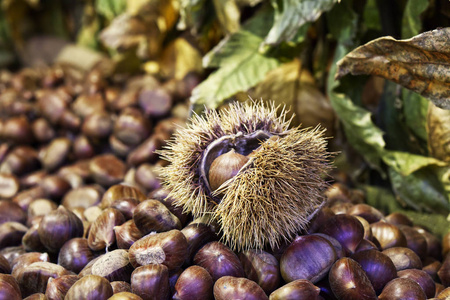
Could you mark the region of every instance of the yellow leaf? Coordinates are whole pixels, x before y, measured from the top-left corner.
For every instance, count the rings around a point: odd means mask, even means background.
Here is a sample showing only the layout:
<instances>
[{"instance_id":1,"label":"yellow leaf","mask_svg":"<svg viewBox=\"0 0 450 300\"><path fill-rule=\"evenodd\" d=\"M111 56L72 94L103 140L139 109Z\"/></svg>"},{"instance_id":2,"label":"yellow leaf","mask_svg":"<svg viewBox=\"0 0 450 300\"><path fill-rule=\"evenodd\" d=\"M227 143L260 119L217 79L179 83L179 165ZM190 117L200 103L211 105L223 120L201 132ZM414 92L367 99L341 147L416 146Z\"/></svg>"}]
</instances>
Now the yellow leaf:
<instances>
[{"instance_id":1,"label":"yellow leaf","mask_svg":"<svg viewBox=\"0 0 450 300\"><path fill-rule=\"evenodd\" d=\"M252 97L257 99L262 98L266 100L272 100L279 104L284 105L293 112L296 116L291 125L297 125L301 123L303 127L308 127L320 124L327 129L327 135L333 135L335 115L333 110L327 98L317 89L313 76L306 70L302 69L300 61L296 59L291 62L286 63L268 73L263 81L257 85L253 92L251 93Z\"/></svg>"},{"instance_id":2,"label":"yellow leaf","mask_svg":"<svg viewBox=\"0 0 450 300\"><path fill-rule=\"evenodd\" d=\"M434 105L429 105L428 109L427 120L427 124L428 142L430 153L432 156L448 163L450 162L450 110L446 110L438 108Z\"/></svg>"},{"instance_id":3,"label":"yellow leaf","mask_svg":"<svg viewBox=\"0 0 450 300\"><path fill-rule=\"evenodd\" d=\"M235 0L213 0L214 5L217 17L220 24L225 33L234 33L239 29L240 25L240 11L237 5Z\"/></svg>"},{"instance_id":4,"label":"yellow leaf","mask_svg":"<svg viewBox=\"0 0 450 300\"><path fill-rule=\"evenodd\" d=\"M163 51L160 61L160 75L167 78L173 78L181 80L187 74L192 71L200 73L202 72L202 58L200 52L196 49L183 38L178 38L170 43Z\"/></svg>"}]
</instances>

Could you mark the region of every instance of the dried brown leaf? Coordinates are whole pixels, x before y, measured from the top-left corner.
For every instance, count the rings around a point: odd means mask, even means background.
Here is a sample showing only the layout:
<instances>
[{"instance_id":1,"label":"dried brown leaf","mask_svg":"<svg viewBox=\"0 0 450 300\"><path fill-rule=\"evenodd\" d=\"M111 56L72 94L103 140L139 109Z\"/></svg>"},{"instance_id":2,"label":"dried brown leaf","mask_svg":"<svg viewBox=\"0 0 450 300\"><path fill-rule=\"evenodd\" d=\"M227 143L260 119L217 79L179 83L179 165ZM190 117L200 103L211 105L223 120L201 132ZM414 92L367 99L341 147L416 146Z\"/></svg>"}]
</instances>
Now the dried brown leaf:
<instances>
[{"instance_id":1,"label":"dried brown leaf","mask_svg":"<svg viewBox=\"0 0 450 300\"><path fill-rule=\"evenodd\" d=\"M433 105L429 105L428 109L427 122L428 142L430 153L433 157L437 158L443 161L450 162L450 111L441 109Z\"/></svg>"},{"instance_id":2,"label":"dried brown leaf","mask_svg":"<svg viewBox=\"0 0 450 300\"><path fill-rule=\"evenodd\" d=\"M450 49L448 46L450 42L450 28L443 28L423 33L407 40L396 40L391 37L383 37L372 41L352 51L337 63L338 67L335 78L338 79L349 73L356 75L368 74L380 76L386 78L420 94L429 99L437 106L444 109L450 109Z\"/></svg>"}]
</instances>

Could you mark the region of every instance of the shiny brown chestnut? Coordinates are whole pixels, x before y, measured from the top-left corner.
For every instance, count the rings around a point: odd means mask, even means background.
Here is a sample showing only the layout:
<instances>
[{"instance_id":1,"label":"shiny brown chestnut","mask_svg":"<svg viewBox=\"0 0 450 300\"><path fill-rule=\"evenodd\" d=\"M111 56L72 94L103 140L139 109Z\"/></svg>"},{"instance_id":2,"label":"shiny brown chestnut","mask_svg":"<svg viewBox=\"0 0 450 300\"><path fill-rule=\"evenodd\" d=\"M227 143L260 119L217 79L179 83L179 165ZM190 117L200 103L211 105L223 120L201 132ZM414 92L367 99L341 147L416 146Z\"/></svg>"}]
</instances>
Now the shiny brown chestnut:
<instances>
[{"instance_id":1,"label":"shiny brown chestnut","mask_svg":"<svg viewBox=\"0 0 450 300\"><path fill-rule=\"evenodd\" d=\"M38 158L37 150L27 146L17 146L12 149L6 156L0 166L0 173L15 174L13 175L20 176L35 170L40 166L40 162Z\"/></svg>"},{"instance_id":2,"label":"shiny brown chestnut","mask_svg":"<svg viewBox=\"0 0 450 300\"><path fill-rule=\"evenodd\" d=\"M68 291L73 284L79 279L77 275L65 275L55 278L49 278L46 289L45 294L48 300L64 300L65 297Z\"/></svg>"},{"instance_id":3,"label":"shiny brown chestnut","mask_svg":"<svg viewBox=\"0 0 450 300\"><path fill-rule=\"evenodd\" d=\"M429 274L434 281L439 281L438 278L437 272L438 272L442 265L442 263L434 258L432 257L428 257L423 261L423 265L422 270Z\"/></svg>"},{"instance_id":4,"label":"shiny brown chestnut","mask_svg":"<svg viewBox=\"0 0 450 300\"><path fill-rule=\"evenodd\" d=\"M41 198L33 200L30 204L29 204L27 212L28 218L29 219L33 218L37 216L44 216L51 212L52 211L57 209L57 204L49 199Z\"/></svg>"},{"instance_id":5,"label":"shiny brown chestnut","mask_svg":"<svg viewBox=\"0 0 450 300\"><path fill-rule=\"evenodd\" d=\"M111 282L114 281L124 281L129 282L134 269L131 265L129 259L129 255L127 250L118 249L102 255L93 265L91 271L93 275L101 276L107 279Z\"/></svg>"},{"instance_id":6,"label":"shiny brown chestnut","mask_svg":"<svg viewBox=\"0 0 450 300\"><path fill-rule=\"evenodd\" d=\"M27 215L25 211L17 204L9 200L0 200L0 224L11 221L20 223L25 224L27 219Z\"/></svg>"},{"instance_id":7,"label":"shiny brown chestnut","mask_svg":"<svg viewBox=\"0 0 450 300\"><path fill-rule=\"evenodd\" d=\"M279 287L281 279L280 269L278 260L271 254L266 252L262 250L254 250L250 249L239 253L239 258L242 264L245 273L247 278L256 282L263 289L266 294L269 294Z\"/></svg>"},{"instance_id":8,"label":"shiny brown chestnut","mask_svg":"<svg viewBox=\"0 0 450 300\"><path fill-rule=\"evenodd\" d=\"M414 269L407 269L400 271L397 273L399 278L408 278L413 280L418 283L425 293L427 298L431 298L434 297L435 293L435 284L433 280L429 274L422 270Z\"/></svg>"},{"instance_id":9,"label":"shiny brown chestnut","mask_svg":"<svg viewBox=\"0 0 450 300\"><path fill-rule=\"evenodd\" d=\"M61 176L57 175L48 175L40 182L40 186L43 188L45 193L47 197L56 201L60 201L60 200L65 194L67 192L71 189L71 186L68 181Z\"/></svg>"},{"instance_id":10,"label":"shiny brown chestnut","mask_svg":"<svg viewBox=\"0 0 450 300\"><path fill-rule=\"evenodd\" d=\"M372 238L372 233L369 222L367 220L360 216L355 216L361 223L363 225L364 231L364 239L371 240Z\"/></svg>"},{"instance_id":11,"label":"shiny brown chestnut","mask_svg":"<svg viewBox=\"0 0 450 300\"><path fill-rule=\"evenodd\" d=\"M62 266L68 270L78 273L87 265L89 261L90 261L96 257L96 253L89 248L87 239L83 238L73 238L68 241L63 245L58 254L58 264Z\"/></svg>"},{"instance_id":12,"label":"shiny brown chestnut","mask_svg":"<svg viewBox=\"0 0 450 300\"><path fill-rule=\"evenodd\" d=\"M63 267L53 263L47 262L34 262L25 268L21 268L21 270L17 275L16 279L20 287L23 297L28 296L34 293L45 293L48 281L51 277L55 278L59 277L63 275L72 275L73 273L67 270Z\"/></svg>"},{"instance_id":13,"label":"shiny brown chestnut","mask_svg":"<svg viewBox=\"0 0 450 300\"><path fill-rule=\"evenodd\" d=\"M321 236L315 235L307 235L305 236L299 236L290 244L281 257L280 262L280 269L282 277L287 283L298 279L305 279L310 280L313 284L324 278L337 258L334 248L330 242ZM356 222L360 223L355 219Z\"/></svg>"},{"instance_id":14,"label":"shiny brown chestnut","mask_svg":"<svg viewBox=\"0 0 450 300\"><path fill-rule=\"evenodd\" d=\"M168 267L169 270L173 270L181 266L185 260L187 256L188 245L185 236L178 230L171 230L171 231L147 235L135 242L129 249L129 258L132 265L136 268L139 266L151 264L162 264Z\"/></svg>"},{"instance_id":15,"label":"shiny brown chestnut","mask_svg":"<svg viewBox=\"0 0 450 300\"><path fill-rule=\"evenodd\" d=\"M214 285L213 291L215 300L241 299L258 300L264 300L269 299L261 287L255 282L246 278L240 278L229 276L223 276L216 281Z\"/></svg>"},{"instance_id":16,"label":"shiny brown chestnut","mask_svg":"<svg viewBox=\"0 0 450 300\"><path fill-rule=\"evenodd\" d=\"M0 182L2 183L0 186L0 198L10 198L15 196L18 192L20 188L20 184L19 180L15 175L11 174L1 173L0 171Z\"/></svg>"},{"instance_id":17,"label":"shiny brown chestnut","mask_svg":"<svg viewBox=\"0 0 450 300\"><path fill-rule=\"evenodd\" d=\"M448 300L450 296L450 287L444 288L442 285L442 290L440 290L440 291L436 293L436 297L437 297L436 299L444 300Z\"/></svg>"},{"instance_id":18,"label":"shiny brown chestnut","mask_svg":"<svg viewBox=\"0 0 450 300\"><path fill-rule=\"evenodd\" d=\"M442 258L442 248L440 240L433 234L423 229L419 228L412 228L415 230L421 234L422 234L426 241L427 247L427 256L431 256L437 260L441 260Z\"/></svg>"},{"instance_id":19,"label":"shiny brown chestnut","mask_svg":"<svg viewBox=\"0 0 450 300\"><path fill-rule=\"evenodd\" d=\"M111 208L114 208L118 210L123 214L127 221L133 218L133 214L136 207L139 205L140 201L134 198L121 198L123 199L118 199L111 203Z\"/></svg>"},{"instance_id":20,"label":"shiny brown chestnut","mask_svg":"<svg viewBox=\"0 0 450 300\"><path fill-rule=\"evenodd\" d=\"M112 208L106 208L102 213L92 224L89 233L88 240L88 244L90 248L94 251L104 250L108 248L115 242L115 238L114 227L122 224L125 222L125 218L119 210Z\"/></svg>"},{"instance_id":21,"label":"shiny brown chestnut","mask_svg":"<svg viewBox=\"0 0 450 300\"><path fill-rule=\"evenodd\" d=\"M320 233L326 234L334 238L339 241L344 248L351 253L353 253L361 240L364 238L364 228L360 221L356 217L348 215L342 214L338 214L340 215L335 215L328 219L319 230Z\"/></svg>"},{"instance_id":22,"label":"shiny brown chestnut","mask_svg":"<svg viewBox=\"0 0 450 300\"><path fill-rule=\"evenodd\" d=\"M443 262L442 261L442 265L437 274L441 282L445 287L449 287L450 285L450 254L447 254Z\"/></svg>"},{"instance_id":23,"label":"shiny brown chestnut","mask_svg":"<svg viewBox=\"0 0 450 300\"><path fill-rule=\"evenodd\" d=\"M182 226L180 220L176 216L172 214L166 206L157 200L145 200L138 205L135 209L133 215L133 219L136 225L139 229L144 235L149 233L153 231L159 232L163 232L171 230L176 229L180 230Z\"/></svg>"},{"instance_id":24,"label":"shiny brown chestnut","mask_svg":"<svg viewBox=\"0 0 450 300\"><path fill-rule=\"evenodd\" d=\"M194 256L199 249L207 243L217 240L217 236L215 233L213 228L209 225L202 223L192 223L182 229L181 231L187 239L188 245L188 256L185 263L187 265L191 265L193 260Z\"/></svg>"},{"instance_id":25,"label":"shiny brown chestnut","mask_svg":"<svg viewBox=\"0 0 450 300\"><path fill-rule=\"evenodd\" d=\"M365 272L371 283L376 293L379 294L387 283L393 279L397 277L397 271L395 266L389 257L382 253L376 250L365 250L356 253L351 256L352 259L359 263L359 264Z\"/></svg>"},{"instance_id":26,"label":"shiny brown chestnut","mask_svg":"<svg viewBox=\"0 0 450 300\"><path fill-rule=\"evenodd\" d=\"M320 292L320 288L314 285L310 281L303 279L300 279L293 281L284 285L273 292L269 295L269 300L317 300L321 299L319 296Z\"/></svg>"},{"instance_id":27,"label":"shiny brown chestnut","mask_svg":"<svg viewBox=\"0 0 450 300\"><path fill-rule=\"evenodd\" d=\"M346 254L345 250L339 241L332 237L328 235L321 233L315 233L312 235L316 235L324 238L333 246L336 253L336 259L346 256Z\"/></svg>"},{"instance_id":28,"label":"shiny brown chestnut","mask_svg":"<svg viewBox=\"0 0 450 300\"><path fill-rule=\"evenodd\" d=\"M50 259L47 253L33 252L29 252L21 255L15 258L11 265L12 265L12 270L11 274L14 278L18 278L17 277L22 270L26 268L30 265L35 262L50 262Z\"/></svg>"},{"instance_id":29,"label":"shiny brown chestnut","mask_svg":"<svg viewBox=\"0 0 450 300\"><path fill-rule=\"evenodd\" d=\"M390 223L394 225L400 225L413 226L413 223L411 219L407 216L402 213L398 212L394 212L385 217L386 222Z\"/></svg>"},{"instance_id":30,"label":"shiny brown chestnut","mask_svg":"<svg viewBox=\"0 0 450 300\"><path fill-rule=\"evenodd\" d=\"M2 255L0 255L0 273L3 274L10 274L11 272L11 267L7 259Z\"/></svg>"},{"instance_id":31,"label":"shiny brown chestnut","mask_svg":"<svg viewBox=\"0 0 450 300\"><path fill-rule=\"evenodd\" d=\"M6 258L10 264L12 268L14 265L13 261L18 257L21 255L27 253L22 245L19 246L17 246L7 247L0 250L0 255L1 255Z\"/></svg>"},{"instance_id":32,"label":"shiny brown chestnut","mask_svg":"<svg viewBox=\"0 0 450 300\"><path fill-rule=\"evenodd\" d=\"M406 238L400 229L396 225L390 224L382 221L371 223L371 228L373 237L377 239L380 244L382 250L394 247L406 247L407 243Z\"/></svg>"},{"instance_id":33,"label":"shiny brown chestnut","mask_svg":"<svg viewBox=\"0 0 450 300\"><path fill-rule=\"evenodd\" d=\"M133 243L143 237L143 235L139 229L136 226L133 220L131 219L120 225L114 227L114 231L118 248L123 249L129 249Z\"/></svg>"},{"instance_id":34,"label":"shiny brown chestnut","mask_svg":"<svg viewBox=\"0 0 450 300\"><path fill-rule=\"evenodd\" d=\"M41 241L38 233L39 223L36 223L31 226L23 236L22 239L22 244L25 250L29 252L37 251L38 252L45 252L46 248Z\"/></svg>"},{"instance_id":35,"label":"shiny brown chestnut","mask_svg":"<svg viewBox=\"0 0 450 300\"><path fill-rule=\"evenodd\" d=\"M125 175L126 171L126 166L123 161L116 157L115 155L107 153L95 156L90 160L89 167L90 173L95 182L105 187L117 184L122 181Z\"/></svg>"},{"instance_id":36,"label":"shiny brown chestnut","mask_svg":"<svg viewBox=\"0 0 450 300\"><path fill-rule=\"evenodd\" d=\"M398 225L398 227L402 232L405 236L407 243L407 248L411 249L412 250L418 255L421 260L425 259L427 255L428 247L427 242L424 236L416 230L411 227L404 225Z\"/></svg>"},{"instance_id":37,"label":"shiny brown chestnut","mask_svg":"<svg viewBox=\"0 0 450 300\"><path fill-rule=\"evenodd\" d=\"M330 286L335 296L341 300L366 300L364 299L376 300L377 298L375 291L368 277L360 265L354 260L350 258L344 257L335 262L335 263L330 270L329 275L329 280Z\"/></svg>"},{"instance_id":38,"label":"shiny brown chestnut","mask_svg":"<svg viewBox=\"0 0 450 300\"><path fill-rule=\"evenodd\" d=\"M17 300L21 300L22 298L21 292L18 284L14 278L14 277L8 274L0 274L0 299Z\"/></svg>"},{"instance_id":39,"label":"shiny brown chestnut","mask_svg":"<svg viewBox=\"0 0 450 300\"><path fill-rule=\"evenodd\" d=\"M164 265L160 264L151 264L149 265L141 266L136 268L133 272L131 276L131 284L132 292L138 295L144 300L165 300L169 299L170 294L169 279L169 272L168 268Z\"/></svg>"},{"instance_id":40,"label":"shiny brown chestnut","mask_svg":"<svg viewBox=\"0 0 450 300\"><path fill-rule=\"evenodd\" d=\"M228 247L220 242L215 241L208 243L198 250L194 258L194 263L204 268L209 272L213 279L215 281L224 276L244 277L245 273L242 265L237 255Z\"/></svg>"},{"instance_id":41,"label":"shiny brown chestnut","mask_svg":"<svg viewBox=\"0 0 450 300\"><path fill-rule=\"evenodd\" d=\"M87 185L81 186L73 189L67 192L64 196L61 203L65 208L72 209L78 207L88 208L99 204L101 200L104 190L101 186L97 185Z\"/></svg>"},{"instance_id":42,"label":"shiny brown chestnut","mask_svg":"<svg viewBox=\"0 0 450 300\"><path fill-rule=\"evenodd\" d=\"M398 272L405 269L422 269L422 263L420 259L415 252L408 248L402 247L392 247L381 252L386 255L391 259L395 266Z\"/></svg>"},{"instance_id":43,"label":"shiny brown chestnut","mask_svg":"<svg viewBox=\"0 0 450 300\"><path fill-rule=\"evenodd\" d=\"M142 114L140 110L131 107L122 110L116 121L114 125L113 134L120 140L124 143L128 145L137 145L147 138L150 132L151 126L150 121Z\"/></svg>"},{"instance_id":44,"label":"shiny brown chestnut","mask_svg":"<svg viewBox=\"0 0 450 300\"><path fill-rule=\"evenodd\" d=\"M101 202L100 207L104 209L110 207L113 202L120 199L129 198L134 198L140 202L146 199L146 197L138 188L131 186L122 184L118 184L110 187L103 195Z\"/></svg>"},{"instance_id":45,"label":"shiny brown chestnut","mask_svg":"<svg viewBox=\"0 0 450 300\"><path fill-rule=\"evenodd\" d=\"M68 291L66 295L65 300L76 300L80 299L91 300L106 300L112 296L113 296L113 291L111 285L108 280L100 276L92 275L86 275L74 283Z\"/></svg>"},{"instance_id":46,"label":"shiny brown chestnut","mask_svg":"<svg viewBox=\"0 0 450 300\"><path fill-rule=\"evenodd\" d=\"M423 300L427 299L426 295L418 283L411 279L407 278L396 278L387 284L378 298L380 300L403 300L408 299Z\"/></svg>"},{"instance_id":47,"label":"shiny brown chestnut","mask_svg":"<svg viewBox=\"0 0 450 300\"><path fill-rule=\"evenodd\" d=\"M175 287L175 293L172 299L175 300L202 299L207 300L213 299L213 287L214 283L212 278L208 271L202 267L194 265L194 266L189 267L183 271L176 282Z\"/></svg>"},{"instance_id":48,"label":"shiny brown chestnut","mask_svg":"<svg viewBox=\"0 0 450 300\"><path fill-rule=\"evenodd\" d=\"M359 216L365 219L368 223L372 223L377 222L384 218L384 215L377 209L369 205L361 203L362 204L357 204L351 207L347 212L347 214L355 216Z\"/></svg>"},{"instance_id":49,"label":"shiny brown chestnut","mask_svg":"<svg viewBox=\"0 0 450 300\"><path fill-rule=\"evenodd\" d=\"M130 292L131 294L131 284L127 282L123 281L112 281L114 282L110 282L113 289L114 294L115 294L123 292Z\"/></svg>"},{"instance_id":50,"label":"shiny brown chestnut","mask_svg":"<svg viewBox=\"0 0 450 300\"><path fill-rule=\"evenodd\" d=\"M22 237L24 236L28 229L26 226L21 223L15 222L6 222L0 225L0 249L7 247L13 246L17 246L21 244Z\"/></svg>"},{"instance_id":51,"label":"shiny brown chestnut","mask_svg":"<svg viewBox=\"0 0 450 300\"><path fill-rule=\"evenodd\" d=\"M23 299L26 300L48 300L46 296L44 295L46 294L40 293L35 293Z\"/></svg>"},{"instance_id":52,"label":"shiny brown chestnut","mask_svg":"<svg viewBox=\"0 0 450 300\"><path fill-rule=\"evenodd\" d=\"M147 163L143 163L137 167L134 177L136 183L144 188L148 191L152 191L161 187L161 182L158 176L157 170L155 166L151 164Z\"/></svg>"},{"instance_id":53,"label":"shiny brown chestnut","mask_svg":"<svg viewBox=\"0 0 450 300\"><path fill-rule=\"evenodd\" d=\"M143 300L141 297L137 295L130 292L127 292L123 291L125 292L114 293L114 295L107 299L110 300Z\"/></svg>"},{"instance_id":54,"label":"shiny brown chestnut","mask_svg":"<svg viewBox=\"0 0 450 300\"><path fill-rule=\"evenodd\" d=\"M39 158L41 162L45 169L49 171L53 171L65 163L67 159L71 149L72 143L70 139L63 137L59 137L61 138L56 138L49 143L39 154Z\"/></svg>"},{"instance_id":55,"label":"shiny brown chestnut","mask_svg":"<svg viewBox=\"0 0 450 300\"><path fill-rule=\"evenodd\" d=\"M369 240L365 239L363 239L358 245L356 249L355 248L355 253L365 250L379 250L379 249L376 244Z\"/></svg>"},{"instance_id":56,"label":"shiny brown chestnut","mask_svg":"<svg viewBox=\"0 0 450 300\"><path fill-rule=\"evenodd\" d=\"M63 206L59 206L56 210L52 211L43 217L39 224L38 231L39 237L43 245L52 253L57 253L64 244L67 241L73 238L83 236L84 229L82 221L72 212L68 210Z\"/></svg>"}]
</instances>

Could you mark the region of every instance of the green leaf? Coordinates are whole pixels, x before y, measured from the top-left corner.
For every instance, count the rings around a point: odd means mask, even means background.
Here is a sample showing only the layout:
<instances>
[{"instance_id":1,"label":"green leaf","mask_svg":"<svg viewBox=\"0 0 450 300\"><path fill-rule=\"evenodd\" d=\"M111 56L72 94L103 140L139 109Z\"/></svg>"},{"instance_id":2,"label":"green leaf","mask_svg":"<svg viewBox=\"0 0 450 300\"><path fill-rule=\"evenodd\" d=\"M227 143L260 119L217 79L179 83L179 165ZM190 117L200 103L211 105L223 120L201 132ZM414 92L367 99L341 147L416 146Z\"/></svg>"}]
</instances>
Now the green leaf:
<instances>
[{"instance_id":1,"label":"green leaf","mask_svg":"<svg viewBox=\"0 0 450 300\"><path fill-rule=\"evenodd\" d=\"M423 168L407 176L404 176L393 169L395 168L389 168L389 174L392 186L396 195L400 198L398 199L416 210L431 212L430 211L438 213L445 214L449 214L449 201L446 195L446 193L436 173L435 169L431 167Z\"/></svg>"},{"instance_id":2,"label":"green leaf","mask_svg":"<svg viewBox=\"0 0 450 300\"><path fill-rule=\"evenodd\" d=\"M270 27L270 11L266 11L255 16L247 26L244 26L241 30L225 39L209 53L205 57L203 63L205 67L218 67L219 69L213 73L204 81L193 90L191 98L191 103L202 106L205 105L209 108L215 108L219 106L223 100L241 91L245 91L259 82L264 79L267 72L277 67L281 63L275 58L269 57L260 53L258 49L262 39L260 35L265 28L267 32ZM253 28L258 28L258 32L247 31Z\"/></svg>"},{"instance_id":3,"label":"green leaf","mask_svg":"<svg viewBox=\"0 0 450 300\"><path fill-rule=\"evenodd\" d=\"M422 26L422 22L419 16L426 10L429 5L429 1L419 0L408 0L405 7L402 20L402 38L407 39L405 38L410 38L414 36L420 34Z\"/></svg>"},{"instance_id":4,"label":"green leaf","mask_svg":"<svg viewBox=\"0 0 450 300\"><path fill-rule=\"evenodd\" d=\"M426 213L408 210L402 207L390 190L374 186L364 185L360 187L364 190L366 197L366 203L380 210L386 215L395 212L399 212L408 216L413 222L416 225L424 226L439 237L443 237L450 229L450 224L445 215L443 214ZM448 214L448 206L446 210Z\"/></svg>"},{"instance_id":5,"label":"green leaf","mask_svg":"<svg viewBox=\"0 0 450 300\"><path fill-rule=\"evenodd\" d=\"M110 21L125 11L127 7L127 0L97 0L96 3L95 7L97 12L102 15L109 21Z\"/></svg>"},{"instance_id":6,"label":"green leaf","mask_svg":"<svg viewBox=\"0 0 450 300\"><path fill-rule=\"evenodd\" d=\"M408 89L402 88L403 110L406 124L411 132L416 136L423 141L427 142L427 132L426 128L427 120L427 114L429 102L427 99L416 93Z\"/></svg>"},{"instance_id":7,"label":"green leaf","mask_svg":"<svg viewBox=\"0 0 450 300\"><path fill-rule=\"evenodd\" d=\"M351 42L354 38L356 34L356 29L358 15L350 8L350 4L348 1L344 1L339 4L334 6L327 14L327 20L329 29L331 34L337 39L343 42L345 40Z\"/></svg>"},{"instance_id":8,"label":"green leaf","mask_svg":"<svg viewBox=\"0 0 450 300\"><path fill-rule=\"evenodd\" d=\"M380 16L377 5L376 0L368 0L364 8L363 16L364 22L365 27L370 30L381 31L381 25Z\"/></svg>"},{"instance_id":9,"label":"green leaf","mask_svg":"<svg viewBox=\"0 0 450 300\"><path fill-rule=\"evenodd\" d=\"M211 5L210 1L202 0L180 0L180 19L176 27L180 30L187 30L189 27L194 35L198 32L205 16L208 11L205 7Z\"/></svg>"},{"instance_id":10,"label":"green leaf","mask_svg":"<svg viewBox=\"0 0 450 300\"><path fill-rule=\"evenodd\" d=\"M407 152L393 151L385 150L382 155L383 161L397 172L404 176L408 176L417 171L428 166L437 166L442 167L446 166L446 163L435 158L412 154Z\"/></svg>"},{"instance_id":11,"label":"green leaf","mask_svg":"<svg viewBox=\"0 0 450 300\"><path fill-rule=\"evenodd\" d=\"M271 0L271 4L275 10L274 24L264 41L263 45L277 45L284 41L285 42L292 40L301 26L309 22L313 22L319 18L323 12L330 10L338 0Z\"/></svg>"}]
</instances>

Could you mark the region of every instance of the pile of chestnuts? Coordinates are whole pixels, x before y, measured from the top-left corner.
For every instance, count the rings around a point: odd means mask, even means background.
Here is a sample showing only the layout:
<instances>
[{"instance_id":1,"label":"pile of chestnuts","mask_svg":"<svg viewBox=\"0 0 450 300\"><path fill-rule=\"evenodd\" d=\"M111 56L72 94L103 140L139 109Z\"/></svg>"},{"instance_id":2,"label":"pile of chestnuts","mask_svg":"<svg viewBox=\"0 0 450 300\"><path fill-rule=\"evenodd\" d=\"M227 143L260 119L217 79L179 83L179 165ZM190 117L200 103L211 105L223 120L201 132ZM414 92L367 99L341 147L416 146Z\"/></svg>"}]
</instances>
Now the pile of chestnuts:
<instances>
[{"instance_id":1,"label":"pile of chestnuts","mask_svg":"<svg viewBox=\"0 0 450 300\"><path fill-rule=\"evenodd\" d=\"M66 66L55 66L46 68L26 69L14 74L4 71L0 72L0 299L17 299L218 299L450 299L450 233L439 239L426 228L414 225L408 217L400 213L386 214L364 203L364 196L359 190L351 190L341 183L332 184L325 192L327 203L312 219L307 230L300 232L294 240L263 250L252 249L236 252L222 242L219 225L202 218L195 219L173 203L158 178L158 169L166 164L154 151L162 148L177 126L183 126L187 115L186 99L199 80L196 74L189 74L182 80L169 80L162 82L150 76L126 78L112 78L95 69L84 75Z\"/></svg>"}]
</instances>

